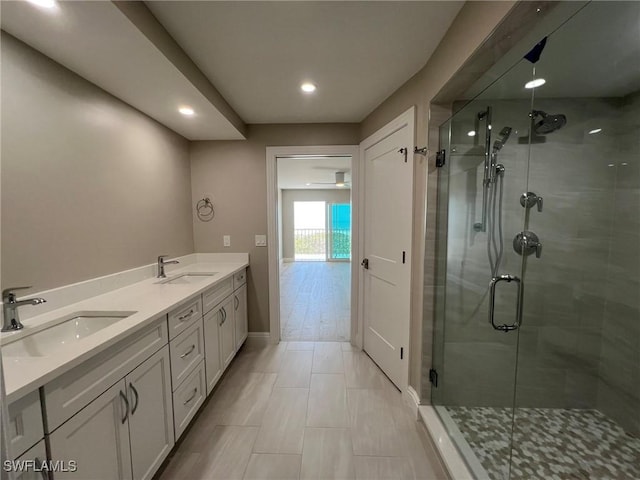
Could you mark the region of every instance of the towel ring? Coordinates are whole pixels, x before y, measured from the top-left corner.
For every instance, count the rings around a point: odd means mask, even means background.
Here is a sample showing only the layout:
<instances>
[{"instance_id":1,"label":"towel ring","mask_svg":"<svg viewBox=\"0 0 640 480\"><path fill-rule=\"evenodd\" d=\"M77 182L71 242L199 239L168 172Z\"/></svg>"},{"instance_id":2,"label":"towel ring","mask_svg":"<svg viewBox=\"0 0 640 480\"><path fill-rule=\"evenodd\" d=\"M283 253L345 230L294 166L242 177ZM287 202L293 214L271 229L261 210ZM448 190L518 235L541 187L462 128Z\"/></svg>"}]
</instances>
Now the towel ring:
<instances>
[{"instance_id":1,"label":"towel ring","mask_svg":"<svg viewBox=\"0 0 640 480\"><path fill-rule=\"evenodd\" d=\"M214 207L209 197L205 197L196 203L196 213L198 217L201 221L207 222L212 220L215 216L215 212Z\"/></svg>"}]
</instances>

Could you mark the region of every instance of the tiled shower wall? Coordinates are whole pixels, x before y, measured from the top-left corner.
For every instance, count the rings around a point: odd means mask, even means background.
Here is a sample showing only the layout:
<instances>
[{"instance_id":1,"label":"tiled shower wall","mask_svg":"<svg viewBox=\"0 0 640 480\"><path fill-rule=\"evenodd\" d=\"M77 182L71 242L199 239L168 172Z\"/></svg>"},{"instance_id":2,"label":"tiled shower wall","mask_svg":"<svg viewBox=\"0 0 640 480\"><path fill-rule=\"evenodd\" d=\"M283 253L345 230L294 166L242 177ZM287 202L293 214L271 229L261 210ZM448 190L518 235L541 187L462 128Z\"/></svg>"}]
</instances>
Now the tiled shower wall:
<instances>
[{"instance_id":1,"label":"tiled shower wall","mask_svg":"<svg viewBox=\"0 0 640 480\"><path fill-rule=\"evenodd\" d=\"M512 403L517 361L517 406L568 408L598 408L619 422L627 431L639 433L640 409L640 189L640 94L619 98L537 99L534 108L553 114L564 113L569 121L564 128L534 140L529 152L528 139L530 100L476 101L453 118L450 164L446 316L440 387L434 403L471 406L507 406ZM473 231L472 225L480 220L482 199L483 125L473 124L477 111L493 105L493 140L505 125L515 129L498 158L505 166L503 209L505 252L500 273L520 274L522 258L513 252L512 239L524 226L524 210L519 203L519 194L530 190L545 198L543 212L529 211L528 229L538 234L543 245L542 258L527 257L525 268L525 313L519 334L496 332L488 324L486 288L490 278L486 247L486 233ZM515 307L515 287L501 283L497 291L496 322L510 323ZM480 135L469 138L468 131L478 129ZM599 134L587 134L594 128L603 128ZM525 170L530 153L529 174Z\"/></svg>"}]
</instances>

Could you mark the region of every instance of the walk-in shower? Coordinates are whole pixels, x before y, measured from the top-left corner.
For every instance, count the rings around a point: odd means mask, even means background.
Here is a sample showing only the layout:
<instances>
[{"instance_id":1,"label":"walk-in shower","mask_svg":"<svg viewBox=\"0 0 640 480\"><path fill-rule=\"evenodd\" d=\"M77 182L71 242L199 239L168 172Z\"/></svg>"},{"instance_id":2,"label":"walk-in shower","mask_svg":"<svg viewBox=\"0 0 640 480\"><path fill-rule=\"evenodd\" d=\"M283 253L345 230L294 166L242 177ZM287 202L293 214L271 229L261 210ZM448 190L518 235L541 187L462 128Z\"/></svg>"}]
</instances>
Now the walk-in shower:
<instances>
[{"instance_id":1,"label":"walk-in shower","mask_svg":"<svg viewBox=\"0 0 640 480\"><path fill-rule=\"evenodd\" d=\"M640 111L640 2L596 2L572 5L571 13L548 28L539 24L540 36L528 45L520 45L520 61L486 75L494 81L453 103L453 116L440 127L440 149L446 152L446 163L437 171L436 270L432 298L433 321L422 330L433 333L432 355L425 364L422 399L434 407L449 435L477 479L640 479ZM521 59L542 38L534 54Z\"/></svg>"}]
</instances>

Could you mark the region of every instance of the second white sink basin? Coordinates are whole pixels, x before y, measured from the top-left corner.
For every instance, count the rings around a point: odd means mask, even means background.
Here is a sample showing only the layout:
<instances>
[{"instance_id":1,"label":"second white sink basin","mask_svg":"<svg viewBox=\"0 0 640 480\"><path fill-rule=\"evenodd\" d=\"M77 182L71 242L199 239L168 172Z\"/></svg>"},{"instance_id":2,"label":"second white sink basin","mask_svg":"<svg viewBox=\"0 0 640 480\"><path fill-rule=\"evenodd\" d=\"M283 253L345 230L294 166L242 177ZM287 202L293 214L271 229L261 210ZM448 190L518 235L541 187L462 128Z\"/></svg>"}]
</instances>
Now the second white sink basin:
<instances>
[{"instance_id":1,"label":"second white sink basin","mask_svg":"<svg viewBox=\"0 0 640 480\"><path fill-rule=\"evenodd\" d=\"M15 341L2 345L2 355L8 357L39 357L50 356L66 349L105 328L110 326L135 313L127 311L123 312L77 312L52 322L50 326L43 329L39 329L33 333L22 337Z\"/></svg>"},{"instance_id":2,"label":"second white sink basin","mask_svg":"<svg viewBox=\"0 0 640 480\"><path fill-rule=\"evenodd\" d=\"M191 272L189 273L179 274L174 276L155 283L162 284L172 284L185 285L196 284L206 280L213 276L219 272Z\"/></svg>"}]
</instances>

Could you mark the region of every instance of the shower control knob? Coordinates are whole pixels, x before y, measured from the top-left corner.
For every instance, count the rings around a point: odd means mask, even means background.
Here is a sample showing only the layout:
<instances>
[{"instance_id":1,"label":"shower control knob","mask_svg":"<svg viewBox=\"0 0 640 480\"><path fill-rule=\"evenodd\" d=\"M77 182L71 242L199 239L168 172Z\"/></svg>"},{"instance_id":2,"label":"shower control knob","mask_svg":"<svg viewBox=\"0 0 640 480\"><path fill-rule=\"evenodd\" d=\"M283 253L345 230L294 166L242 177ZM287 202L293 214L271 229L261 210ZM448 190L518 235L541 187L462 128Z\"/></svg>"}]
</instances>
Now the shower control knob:
<instances>
[{"instance_id":1,"label":"shower control knob","mask_svg":"<svg viewBox=\"0 0 640 480\"><path fill-rule=\"evenodd\" d=\"M542 212L543 206L543 198L532 192L526 192L521 195L520 199L520 203L524 208L529 209L537 205L538 212Z\"/></svg>"},{"instance_id":2,"label":"shower control knob","mask_svg":"<svg viewBox=\"0 0 640 480\"><path fill-rule=\"evenodd\" d=\"M542 251L542 244L539 240L538 236L534 233L529 231L522 231L516 235L513 241L513 245L514 251L520 255L528 256L535 253L536 258L540 258Z\"/></svg>"}]
</instances>

